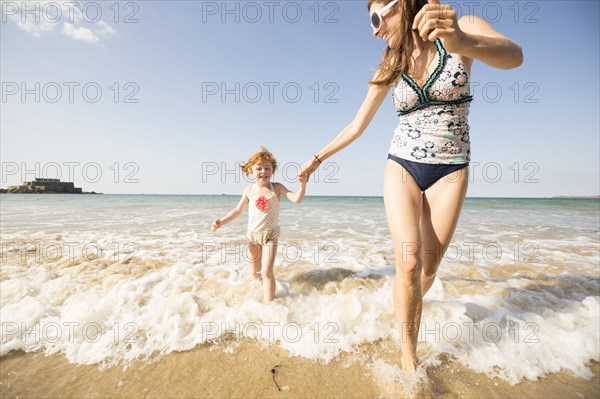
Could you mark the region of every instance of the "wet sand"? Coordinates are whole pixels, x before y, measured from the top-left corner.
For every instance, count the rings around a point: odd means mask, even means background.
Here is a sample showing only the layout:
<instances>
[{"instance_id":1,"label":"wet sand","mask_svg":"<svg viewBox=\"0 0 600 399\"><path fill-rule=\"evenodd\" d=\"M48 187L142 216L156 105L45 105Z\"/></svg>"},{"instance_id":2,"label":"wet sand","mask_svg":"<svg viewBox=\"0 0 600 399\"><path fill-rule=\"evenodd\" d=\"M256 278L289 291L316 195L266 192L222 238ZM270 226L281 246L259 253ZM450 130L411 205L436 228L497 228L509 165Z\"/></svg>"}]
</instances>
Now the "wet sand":
<instances>
[{"instance_id":1,"label":"wet sand","mask_svg":"<svg viewBox=\"0 0 600 399\"><path fill-rule=\"evenodd\" d=\"M189 351L172 353L152 363L142 362L100 370L98 365L71 365L64 356L14 351L0 359L0 393L2 398L107 398L200 398L204 397L219 398L297 398L378 398L382 397L499 398L511 397L526 398L600 398L600 364L592 362L593 379L587 380L565 373L551 374L537 381L525 381L513 386L505 381L474 372L452 360L439 358L439 365L423 371L420 381L409 376L402 381L382 375L380 370L373 366L373 358L381 359L390 365L394 364L394 353L388 349L388 345L380 343L359 349L356 354L346 354L327 364L321 363L298 357L289 357L286 351L274 346L264 347L259 343L242 341L232 347L231 342L200 346Z\"/></svg>"}]
</instances>

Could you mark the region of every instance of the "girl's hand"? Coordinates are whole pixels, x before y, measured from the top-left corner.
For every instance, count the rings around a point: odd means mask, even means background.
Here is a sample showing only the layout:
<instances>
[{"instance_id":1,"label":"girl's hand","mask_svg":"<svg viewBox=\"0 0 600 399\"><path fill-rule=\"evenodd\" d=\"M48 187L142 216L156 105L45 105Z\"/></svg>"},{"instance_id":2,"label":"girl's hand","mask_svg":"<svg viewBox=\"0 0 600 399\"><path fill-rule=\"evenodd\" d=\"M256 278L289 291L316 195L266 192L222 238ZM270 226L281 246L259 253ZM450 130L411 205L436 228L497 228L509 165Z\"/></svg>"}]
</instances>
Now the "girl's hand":
<instances>
[{"instance_id":1,"label":"girl's hand","mask_svg":"<svg viewBox=\"0 0 600 399\"><path fill-rule=\"evenodd\" d=\"M441 39L444 47L449 53L457 53L466 34L460 28L458 24L456 11L449 4L441 5L439 0L430 0L430 3L425 5L417 14L413 23L412 30L418 30L420 36L423 40L432 42L439 38Z\"/></svg>"},{"instance_id":2,"label":"girl's hand","mask_svg":"<svg viewBox=\"0 0 600 399\"><path fill-rule=\"evenodd\" d=\"M309 178L312 173L317 170L319 165L315 158L313 157L304 164L298 174L298 180L302 182L303 176L304 176L307 182Z\"/></svg>"},{"instance_id":3,"label":"girl's hand","mask_svg":"<svg viewBox=\"0 0 600 399\"><path fill-rule=\"evenodd\" d=\"M211 230L214 234L218 228L222 227L222 221L218 219L214 221L213 222L211 226Z\"/></svg>"},{"instance_id":4,"label":"girl's hand","mask_svg":"<svg viewBox=\"0 0 600 399\"><path fill-rule=\"evenodd\" d=\"M298 180L301 184L305 185L308 182L309 178L307 173L302 174L302 173L298 175Z\"/></svg>"}]
</instances>

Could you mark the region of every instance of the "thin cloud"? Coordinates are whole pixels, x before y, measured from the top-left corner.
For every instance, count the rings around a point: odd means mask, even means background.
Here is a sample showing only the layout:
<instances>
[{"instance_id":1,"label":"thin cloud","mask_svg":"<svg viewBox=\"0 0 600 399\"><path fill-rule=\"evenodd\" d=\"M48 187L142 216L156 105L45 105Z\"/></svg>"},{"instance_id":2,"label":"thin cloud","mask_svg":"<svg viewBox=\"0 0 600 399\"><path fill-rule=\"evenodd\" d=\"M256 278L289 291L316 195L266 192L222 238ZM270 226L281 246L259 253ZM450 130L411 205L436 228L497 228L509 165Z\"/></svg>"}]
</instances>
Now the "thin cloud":
<instances>
[{"instance_id":1,"label":"thin cloud","mask_svg":"<svg viewBox=\"0 0 600 399\"><path fill-rule=\"evenodd\" d=\"M63 27L62 32L65 35L75 40L91 43L98 43L100 40L98 36L96 36L92 30L87 28L81 27L76 28L73 24L66 22Z\"/></svg>"},{"instance_id":2,"label":"thin cloud","mask_svg":"<svg viewBox=\"0 0 600 399\"><path fill-rule=\"evenodd\" d=\"M94 22L87 22L83 15L81 7L72 3L49 1L21 1L23 2L13 3L2 8L5 19L14 23L22 30L37 38L41 38L45 34L61 27L60 32L67 37L74 40L97 44L116 35L117 31L109 24L101 20Z\"/></svg>"},{"instance_id":3,"label":"thin cloud","mask_svg":"<svg viewBox=\"0 0 600 399\"><path fill-rule=\"evenodd\" d=\"M94 29L95 33L105 38L108 38L117 34L117 31L111 26L103 21L99 21L95 24L97 29Z\"/></svg>"}]
</instances>

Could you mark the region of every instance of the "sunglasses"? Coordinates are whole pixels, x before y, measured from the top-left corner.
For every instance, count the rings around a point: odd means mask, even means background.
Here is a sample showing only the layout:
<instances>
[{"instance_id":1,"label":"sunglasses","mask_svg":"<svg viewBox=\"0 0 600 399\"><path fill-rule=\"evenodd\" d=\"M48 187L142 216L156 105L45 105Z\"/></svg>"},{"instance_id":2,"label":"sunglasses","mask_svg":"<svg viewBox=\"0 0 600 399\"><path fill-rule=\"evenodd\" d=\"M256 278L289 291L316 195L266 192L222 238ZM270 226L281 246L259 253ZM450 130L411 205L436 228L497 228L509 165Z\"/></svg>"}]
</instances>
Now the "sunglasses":
<instances>
[{"instance_id":1,"label":"sunglasses","mask_svg":"<svg viewBox=\"0 0 600 399\"><path fill-rule=\"evenodd\" d=\"M382 20L383 18L383 14L387 12L390 8L396 4L398 0L394 0L381 9L373 11L371 15L371 25L375 32L376 32L380 29Z\"/></svg>"}]
</instances>

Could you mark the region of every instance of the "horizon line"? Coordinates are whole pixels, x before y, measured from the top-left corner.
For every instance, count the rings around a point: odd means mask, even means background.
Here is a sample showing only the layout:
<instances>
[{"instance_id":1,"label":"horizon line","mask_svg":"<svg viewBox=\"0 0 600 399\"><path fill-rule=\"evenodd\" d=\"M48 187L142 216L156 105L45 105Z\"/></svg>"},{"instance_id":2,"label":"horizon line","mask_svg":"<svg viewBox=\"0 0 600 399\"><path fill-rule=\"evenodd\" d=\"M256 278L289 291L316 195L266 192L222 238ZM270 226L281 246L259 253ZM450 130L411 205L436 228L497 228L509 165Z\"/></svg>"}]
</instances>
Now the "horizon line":
<instances>
[{"instance_id":1,"label":"horizon line","mask_svg":"<svg viewBox=\"0 0 600 399\"><path fill-rule=\"evenodd\" d=\"M525 196L521 197L517 196L467 196L464 198L479 199L600 199L600 195L558 195L552 196L530 197ZM162 196L232 196L237 197L242 194L228 194L224 193L218 194L208 194L172 193L94 193L82 193L85 195L135 195ZM326 198L336 198L340 197L353 198L383 198L383 195L305 195L305 198L313 198L317 197ZM14 195L12 194L29 195L46 195L50 194L59 195L70 195L67 193L28 193L24 194L20 193L0 193L0 195L5 194ZM73 195L82 195L82 194L70 194Z\"/></svg>"}]
</instances>

